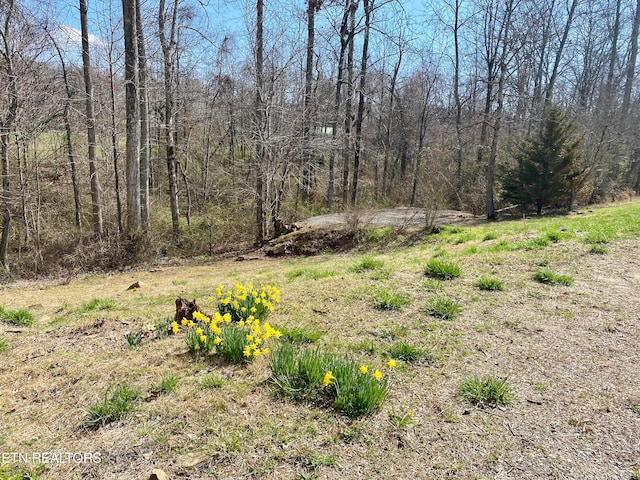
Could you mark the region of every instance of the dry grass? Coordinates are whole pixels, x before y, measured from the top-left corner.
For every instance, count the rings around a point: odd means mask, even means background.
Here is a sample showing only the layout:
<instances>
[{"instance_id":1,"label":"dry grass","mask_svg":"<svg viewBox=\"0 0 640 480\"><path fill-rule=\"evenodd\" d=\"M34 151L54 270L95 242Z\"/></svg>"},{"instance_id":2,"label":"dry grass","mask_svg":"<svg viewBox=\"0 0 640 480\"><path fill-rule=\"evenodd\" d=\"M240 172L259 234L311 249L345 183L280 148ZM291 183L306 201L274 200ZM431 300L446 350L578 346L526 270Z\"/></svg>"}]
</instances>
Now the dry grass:
<instances>
[{"instance_id":1,"label":"dry grass","mask_svg":"<svg viewBox=\"0 0 640 480\"><path fill-rule=\"evenodd\" d=\"M308 478L611 479L628 480L640 465L640 418L631 408L640 404L638 361L640 298L640 239L634 238L611 241L606 255L589 255L587 245L576 238L553 243L541 250L488 250L510 234L509 244L534 238L541 233L517 223L502 225L500 235L487 241L479 231L473 240L458 243L436 240L383 253L376 257L392 268L388 278L376 279L350 271L358 257L345 254L283 260L228 261L78 278L63 286L44 282L7 285L0 291L3 308L28 308L36 314L36 323L26 329L0 324L0 335L10 348L0 355L0 440L3 452L101 452L101 463L48 464L38 479L148 479L153 468L162 468L171 479L261 478L284 479ZM182 338L147 339L137 348L128 348L123 334L173 313L175 297L197 298L204 308L210 307L206 299L219 283L231 287L235 282L278 285L283 301L269 319L273 325L299 326L324 333L315 343L328 350L366 357L369 363L386 361L385 354L399 340L430 352L432 362L400 363L392 377L390 398L375 416L352 422L328 408L295 403L278 395L270 382L266 359L260 358L246 368L190 356ZM475 408L457 398L459 381L470 375L508 377L515 402L507 408ZM131 415L92 431L83 427L87 408L103 399L110 386L124 384L142 391L142 398ZM461 266L463 277L443 283L439 293L424 287L423 266L439 247ZM435 319L422 312L428 299L440 293L458 299L464 308L452 322ZM378 311L371 300L379 287L401 292L414 300L400 311ZM543 257L553 269L571 275L576 281L569 287L539 284L530 278ZM497 276L506 284L503 292L480 292L474 284L482 276ZM178 377L175 389L159 396L153 391L168 374ZM84 311L82 307L97 298L113 300L113 309ZM413 411L410 424L399 430L390 419L395 412ZM301 269L336 272L331 276L310 277L290 274ZM16 472L21 465L10 462L0 466L0 479ZM222 380L220 388L203 387L212 374ZM140 280L141 289L127 291L128 285Z\"/></svg>"}]
</instances>

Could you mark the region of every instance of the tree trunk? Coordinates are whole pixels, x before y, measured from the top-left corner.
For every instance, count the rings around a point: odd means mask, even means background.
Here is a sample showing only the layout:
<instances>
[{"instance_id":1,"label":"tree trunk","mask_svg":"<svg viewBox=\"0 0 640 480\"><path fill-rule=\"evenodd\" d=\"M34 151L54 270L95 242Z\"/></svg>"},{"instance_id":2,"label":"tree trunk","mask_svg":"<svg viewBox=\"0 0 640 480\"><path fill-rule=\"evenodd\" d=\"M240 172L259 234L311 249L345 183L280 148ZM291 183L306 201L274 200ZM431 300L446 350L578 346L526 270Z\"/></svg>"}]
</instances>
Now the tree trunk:
<instances>
[{"instance_id":1,"label":"tree trunk","mask_svg":"<svg viewBox=\"0 0 640 480\"><path fill-rule=\"evenodd\" d=\"M164 114L164 123L166 150L166 159L168 172L170 205L172 221L173 232L177 240L180 233L177 191L177 169L175 145L174 118L173 73L173 57L176 44L176 32L178 8L178 0L174 0L172 10L172 17L169 35L167 39L165 12L165 0L160 0L158 21L159 27L159 36L163 54L164 76L164 93L165 97Z\"/></svg>"},{"instance_id":2,"label":"tree trunk","mask_svg":"<svg viewBox=\"0 0 640 480\"><path fill-rule=\"evenodd\" d=\"M256 240L259 245L265 240L264 182L264 174L265 150L264 142L265 114L264 94L263 51L263 21L264 5L263 0L256 0L256 55L255 59L256 77L255 108L255 129L254 138L256 146L256 192L255 201L256 223Z\"/></svg>"},{"instance_id":3,"label":"tree trunk","mask_svg":"<svg viewBox=\"0 0 640 480\"><path fill-rule=\"evenodd\" d=\"M365 23L363 41L361 64L359 88L359 100L355 127L356 131L354 160L353 169L353 180L351 194L351 201L352 205L356 204L360 165L362 149L362 131L365 101L365 93L367 73L368 53L371 19L373 8L374 0L364 0L363 4L365 16Z\"/></svg>"},{"instance_id":4,"label":"tree trunk","mask_svg":"<svg viewBox=\"0 0 640 480\"><path fill-rule=\"evenodd\" d=\"M118 160L118 142L117 135L116 112L115 86L114 82L113 61L112 51L113 47L113 42L112 42L109 49L109 67L110 89L111 113L110 111L111 123L111 141L112 157L114 173L114 182L117 216L118 232L121 233L124 231L122 205L120 187L120 178Z\"/></svg>"},{"instance_id":5,"label":"tree trunk","mask_svg":"<svg viewBox=\"0 0 640 480\"><path fill-rule=\"evenodd\" d=\"M9 270L7 255L11 217L11 200L9 158L9 137L13 130L18 108L18 95L16 81L13 66L13 52L11 51L9 38L14 6L14 0L6 0L4 28L0 35L3 41L3 52L4 67L7 77L7 84L6 88L8 104L8 110L0 125L0 155L1 167L0 172L2 179L3 213L2 234L0 238L0 265L7 273Z\"/></svg>"},{"instance_id":6,"label":"tree trunk","mask_svg":"<svg viewBox=\"0 0 640 480\"><path fill-rule=\"evenodd\" d=\"M103 233L103 229L102 210L100 188L96 158L96 140L95 119L93 101L93 87L91 75L90 52L87 12L87 0L80 0L80 13L82 37L82 49L83 71L85 87L86 116L87 126L88 150L90 177L90 183L92 202L93 226L94 233L97 237L101 237Z\"/></svg>"},{"instance_id":7,"label":"tree trunk","mask_svg":"<svg viewBox=\"0 0 640 480\"><path fill-rule=\"evenodd\" d=\"M573 19L578 2L578 0L573 0L569 11L562 38L556 53L554 64L549 80L545 97L545 103L548 104L552 101L553 95L553 90L559 74L559 67Z\"/></svg>"},{"instance_id":8,"label":"tree trunk","mask_svg":"<svg viewBox=\"0 0 640 480\"><path fill-rule=\"evenodd\" d=\"M382 187L382 193L383 197L387 197L388 193L389 159L390 154L392 122L393 116L394 102L397 79L403 56L403 48L400 42L398 61L395 65L390 87L389 110L385 127L384 152Z\"/></svg>"},{"instance_id":9,"label":"tree trunk","mask_svg":"<svg viewBox=\"0 0 640 480\"><path fill-rule=\"evenodd\" d=\"M136 29L136 15L135 0L122 0L123 10L125 54L126 112L126 166L127 188L127 233L135 235L142 230L141 216L140 193L140 162L139 151L140 139L139 130L140 126L138 90L138 62L137 57L138 51Z\"/></svg>"},{"instance_id":10,"label":"tree trunk","mask_svg":"<svg viewBox=\"0 0 640 480\"><path fill-rule=\"evenodd\" d=\"M640 28L640 0L637 0L633 26L630 41L631 41L630 54L627 66L626 78L625 82L622 109L623 115L628 115L631 101L631 95L635 73L635 69L638 52L638 39Z\"/></svg>"},{"instance_id":11,"label":"tree trunk","mask_svg":"<svg viewBox=\"0 0 640 480\"><path fill-rule=\"evenodd\" d=\"M149 129L148 106L147 67L146 53L141 16L140 0L135 0L136 5L136 26L139 76L139 88L140 134L140 195L141 217L141 225L143 229L148 228L150 215L149 206L149 178L150 174L149 161L150 150Z\"/></svg>"},{"instance_id":12,"label":"tree trunk","mask_svg":"<svg viewBox=\"0 0 640 480\"><path fill-rule=\"evenodd\" d=\"M348 204L350 160L352 140L351 137L352 121L352 109L354 90L354 80L353 76L355 23L355 15L358 6L358 2L350 1L349 22L349 42L347 54L347 92L345 102L344 135L342 156L343 164L342 199L344 207Z\"/></svg>"},{"instance_id":13,"label":"tree trunk","mask_svg":"<svg viewBox=\"0 0 640 480\"><path fill-rule=\"evenodd\" d=\"M302 201L306 203L309 199L313 166L312 168L311 137L311 119L313 115L312 108L312 88L314 57L315 29L315 12L320 8L321 0L307 0L307 37L304 99L303 110L303 135L302 156L303 160L302 171Z\"/></svg>"}]
</instances>

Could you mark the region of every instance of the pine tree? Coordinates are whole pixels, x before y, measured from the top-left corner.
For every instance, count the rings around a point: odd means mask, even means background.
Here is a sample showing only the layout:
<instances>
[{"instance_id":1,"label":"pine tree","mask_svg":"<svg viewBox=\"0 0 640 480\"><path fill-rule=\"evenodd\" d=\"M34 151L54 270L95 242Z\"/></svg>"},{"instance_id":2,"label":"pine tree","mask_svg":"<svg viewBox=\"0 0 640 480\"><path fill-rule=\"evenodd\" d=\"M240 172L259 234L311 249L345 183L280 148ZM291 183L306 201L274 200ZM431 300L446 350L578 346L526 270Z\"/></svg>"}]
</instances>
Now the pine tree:
<instances>
[{"instance_id":1,"label":"pine tree","mask_svg":"<svg viewBox=\"0 0 640 480\"><path fill-rule=\"evenodd\" d=\"M515 165L503 166L499 175L502 198L517 203L525 210L534 205L538 216L544 206L561 204L571 208L576 191L583 182L586 175L586 169L582 164L582 136L576 136L574 127L562 110L554 105L546 109L543 125L537 136L524 140L517 150L515 157Z\"/></svg>"}]
</instances>

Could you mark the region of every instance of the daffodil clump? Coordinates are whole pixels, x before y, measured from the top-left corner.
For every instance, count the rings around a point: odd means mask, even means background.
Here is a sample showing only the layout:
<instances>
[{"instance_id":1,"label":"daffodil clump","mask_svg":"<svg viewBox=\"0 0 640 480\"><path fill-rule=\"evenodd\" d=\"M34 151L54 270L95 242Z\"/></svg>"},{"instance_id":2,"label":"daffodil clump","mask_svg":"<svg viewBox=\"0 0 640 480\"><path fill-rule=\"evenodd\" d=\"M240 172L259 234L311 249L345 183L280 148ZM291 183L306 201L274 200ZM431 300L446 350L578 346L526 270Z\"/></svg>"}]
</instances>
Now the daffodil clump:
<instances>
[{"instance_id":1,"label":"daffodil clump","mask_svg":"<svg viewBox=\"0 0 640 480\"><path fill-rule=\"evenodd\" d=\"M216 295L218 304L217 308L221 315L230 314L232 322L248 321L250 317L263 322L274 309L276 304L280 302L280 291L276 288L270 285L264 286L260 288L255 288L251 285L245 287L238 283L233 290L225 290L220 285L216 290Z\"/></svg>"},{"instance_id":2,"label":"daffodil clump","mask_svg":"<svg viewBox=\"0 0 640 480\"><path fill-rule=\"evenodd\" d=\"M170 325L172 333L177 334L182 330L186 330L185 339L189 351L193 353L200 352L205 355L214 354L222 356L226 360L234 363L249 362L262 355L266 355L270 353L269 343L271 338L279 338L282 334L266 321L269 312L273 310L273 302L279 302L279 291L273 287L264 287L259 291L237 284L230 296L226 296L218 301L218 311L210 317L200 312L193 312L193 320L183 319L180 324L174 321ZM261 305L260 309L247 305ZM217 293L222 293L222 287L218 287ZM240 306L239 301L245 302Z\"/></svg>"},{"instance_id":3,"label":"daffodil clump","mask_svg":"<svg viewBox=\"0 0 640 480\"><path fill-rule=\"evenodd\" d=\"M297 349L290 345L284 344L269 358L273 381L286 393L296 399L323 402L329 400L337 410L352 418L370 415L381 406L388 395L388 386L389 375L384 373L380 369L360 364L346 356L338 356L321 352L317 349ZM393 359L386 363L387 370L397 366Z\"/></svg>"}]
</instances>

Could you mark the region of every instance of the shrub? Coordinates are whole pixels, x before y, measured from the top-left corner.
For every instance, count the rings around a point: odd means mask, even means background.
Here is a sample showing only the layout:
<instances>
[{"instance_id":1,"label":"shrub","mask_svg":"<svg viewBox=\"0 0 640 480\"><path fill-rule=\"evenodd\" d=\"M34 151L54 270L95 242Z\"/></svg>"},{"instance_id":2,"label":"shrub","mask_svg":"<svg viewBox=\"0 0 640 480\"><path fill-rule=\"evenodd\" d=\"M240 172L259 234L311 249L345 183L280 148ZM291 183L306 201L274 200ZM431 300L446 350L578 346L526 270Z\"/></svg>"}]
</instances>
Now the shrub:
<instances>
[{"instance_id":1,"label":"shrub","mask_svg":"<svg viewBox=\"0 0 640 480\"><path fill-rule=\"evenodd\" d=\"M505 379L492 376L482 379L475 374L474 376L464 378L458 389L458 394L461 399L472 403L479 406L484 406L488 405L492 406L503 405L505 406L511 404L514 398L511 387Z\"/></svg>"},{"instance_id":2,"label":"shrub","mask_svg":"<svg viewBox=\"0 0 640 480\"><path fill-rule=\"evenodd\" d=\"M12 310L4 309L0 307L0 321L11 325L20 326L30 326L34 324L35 318L33 313L26 309L22 309Z\"/></svg>"},{"instance_id":3,"label":"shrub","mask_svg":"<svg viewBox=\"0 0 640 480\"><path fill-rule=\"evenodd\" d=\"M84 420L85 427L94 429L112 422L122 419L137 408L136 402L140 397L140 391L132 389L125 385L121 385L112 390L109 389L103 401L92 406L87 409L87 414Z\"/></svg>"},{"instance_id":4,"label":"shrub","mask_svg":"<svg viewBox=\"0 0 640 480\"><path fill-rule=\"evenodd\" d=\"M444 280L450 280L461 276L461 271L459 266L452 262L443 259L438 258L434 259L431 259L424 268L424 274L429 277Z\"/></svg>"},{"instance_id":5,"label":"shrub","mask_svg":"<svg viewBox=\"0 0 640 480\"><path fill-rule=\"evenodd\" d=\"M405 295L398 293L392 293L386 290L379 290L374 295L374 308L381 310L393 310L400 311L406 305L410 304L411 300Z\"/></svg>"},{"instance_id":6,"label":"shrub","mask_svg":"<svg viewBox=\"0 0 640 480\"><path fill-rule=\"evenodd\" d=\"M551 285L563 285L568 286L572 285L574 280L571 276L557 274L547 268L543 268L536 271L533 275L533 279L538 282Z\"/></svg>"},{"instance_id":7,"label":"shrub","mask_svg":"<svg viewBox=\"0 0 640 480\"><path fill-rule=\"evenodd\" d=\"M502 280L496 278L484 277L480 277L474 285L481 290L490 291L500 291L504 290L504 286Z\"/></svg>"},{"instance_id":8,"label":"shrub","mask_svg":"<svg viewBox=\"0 0 640 480\"><path fill-rule=\"evenodd\" d=\"M456 319L461 310L461 306L456 301L441 295L430 298L425 310L429 315L446 320L451 320Z\"/></svg>"}]
</instances>

